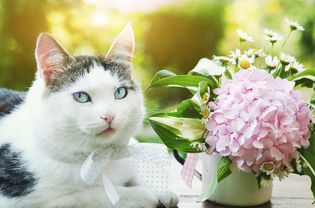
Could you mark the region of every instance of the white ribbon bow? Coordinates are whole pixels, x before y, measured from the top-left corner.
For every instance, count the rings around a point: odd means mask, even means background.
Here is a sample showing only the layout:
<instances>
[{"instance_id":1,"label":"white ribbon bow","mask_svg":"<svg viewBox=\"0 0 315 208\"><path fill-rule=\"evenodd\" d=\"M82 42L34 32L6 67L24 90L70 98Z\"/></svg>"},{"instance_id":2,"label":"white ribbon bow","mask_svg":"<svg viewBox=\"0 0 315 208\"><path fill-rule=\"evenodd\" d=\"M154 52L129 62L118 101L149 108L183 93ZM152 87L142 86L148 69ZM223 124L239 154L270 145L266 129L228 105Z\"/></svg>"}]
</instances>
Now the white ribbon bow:
<instances>
[{"instance_id":1,"label":"white ribbon bow","mask_svg":"<svg viewBox=\"0 0 315 208\"><path fill-rule=\"evenodd\" d=\"M81 167L80 174L83 181L91 186L101 174L105 191L112 204L115 205L119 200L119 196L114 186L108 177L103 172L110 161L124 158L128 158L128 162L140 179L143 180L144 185L160 198L161 202L167 207L168 207L169 202L162 200L170 197L162 197L169 193L169 176L166 169L170 163L169 155L165 146L160 144L138 143L137 144L121 146L104 146L96 149L87 157Z\"/></svg>"}]
</instances>

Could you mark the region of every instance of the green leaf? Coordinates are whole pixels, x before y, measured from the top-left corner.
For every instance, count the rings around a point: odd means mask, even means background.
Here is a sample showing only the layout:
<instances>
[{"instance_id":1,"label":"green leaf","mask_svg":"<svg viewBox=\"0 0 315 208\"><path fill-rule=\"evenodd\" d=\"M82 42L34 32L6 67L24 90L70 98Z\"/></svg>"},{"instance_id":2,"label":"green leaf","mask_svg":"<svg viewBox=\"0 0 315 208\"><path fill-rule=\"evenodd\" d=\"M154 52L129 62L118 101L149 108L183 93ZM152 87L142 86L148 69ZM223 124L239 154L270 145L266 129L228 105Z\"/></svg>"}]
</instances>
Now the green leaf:
<instances>
[{"instance_id":1,"label":"green leaf","mask_svg":"<svg viewBox=\"0 0 315 208\"><path fill-rule=\"evenodd\" d=\"M217 171L217 178L218 182L222 181L224 179L232 173L230 168L231 162L229 158L227 157L222 157Z\"/></svg>"},{"instance_id":2,"label":"green leaf","mask_svg":"<svg viewBox=\"0 0 315 208\"><path fill-rule=\"evenodd\" d=\"M310 104L313 104L312 101L313 100L315 99L315 92L314 88L303 87L302 85L298 85L300 86L296 86L295 85L294 90L298 90L301 94L302 95L302 99L306 102Z\"/></svg>"},{"instance_id":3,"label":"green leaf","mask_svg":"<svg viewBox=\"0 0 315 208\"><path fill-rule=\"evenodd\" d=\"M305 70L297 74L294 75L289 79L295 81L303 79L307 79L312 81L314 84L315 80L315 69L307 69L309 70Z\"/></svg>"},{"instance_id":4,"label":"green leaf","mask_svg":"<svg viewBox=\"0 0 315 208\"><path fill-rule=\"evenodd\" d=\"M162 71L158 71L154 76L149 85L145 90L148 90L152 84L153 83L157 81L166 77L176 76L176 74L170 71L166 70L160 70Z\"/></svg>"},{"instance_id":5,"label":"green leaf","mask_svg":"<svg viewBox=\"0 0 315 208\"><path fill-rule=\"evenodd\" d=\"M157 79L154 78L148 88L161 87L177 87L188 88L190 87L195 88L197 89L199 85L200 82L205 82L210 85L213 89L216 88L217 84L214 80L206 77L201 76L185 75L173 75L175 76L170 76Z\"/></svg>"},{"instance_id":6,"label":"green leaf","mask_svg":"<svg viewBox=\"0 0 315 208\"><path fill-rule=\"evenodd\" d=\"M219 182L220 182L230 175L232 173L230 168L231 162L228 157L222 157L219 163L217 171L215 176L210 183L208 187L201 195L198 200L200 202L206 201L213 193L215 190Z\"/></svg>"},{"instance_id":7,"label":"green leaf","mask_svg":"<svg viewBox=\"0 0 315 208\"><path fill-rule=\"evenodd\" d=\"M189 72L188 75L199 76L204 77L208 79L213 83L215 83L215 85L211 85L211 87L216 88L218 87L218 80L215 76L211 75L207 75L199 74L195 72ZM218 77L220 77L219 75Z\"/></svg>"},{"instance_id":8,"label":"green leaf","mask_svg":"<svg viewBox=\"0 0 315 208\"><path fill-rule=\"evenodd\" d=\"M187 118L194 118L201 119L202 117L200 113L200 106L197 105L193 100L189 99L182 101L180 105L177 108L175 112L167 113L167 115L171 116Z\"/></svg>"},{"instance_id":9,"label":"green leaf","mask_svg":"<svg viewBox=\"0 0 315 208\"><path fill-rule=\"evenodd\" d=\"M311 80L306 78L302 78L302 79L295 80L295 86L300 86L309 88L313 88L314 86L314 81Z\"/></svg>"},{"instance_id":10,"label":"green leaf","mask_svg":"<svg viewBox=\"0 0 315 208\"><path fill-rule=\"evenodd\" d=\"M166 128L165 129L165 125L149 120L150 123L152 127L158 135L165 145L172 149L175 149L179 151L186 152L194 153L198 152L197 149L191 147L191 142L178 136L171 131Z\"/></svg>"},{"instance_id":11,"label":"green leaf","mask_svg":"<svg viewBox=\"0 0 315 208\"><path fill-rule=\"evenodd\" d=\"M151 83L155 82L160 79L167 77L176 76L176 74L170 71L166 70L162 70L158 72L157 72L151 81Z\"/></svg>"},{"instance_id":12,"label":"green leaf","mask_svg":"<svg viewBox=\"0 0 315 208\"><path fill-rule=\"evenodd\" d=\"M226 69L224 72L225 77L229 79L232 79L232 75L230 71L228 70L230 69Z\"/></svg>"},{"instance_id":13,"label":"green leaf","mask_svg":"<svg viewBox=\"0 0 315 208\"><path fill-rule=\"evenodd\" d=\"M202 81L202 82L199 83L198 87L198 91L197 91L201 97L207 92L209 87L207 83L207 82Z\"/></svg>"},{"instance_id":14,"label":"green leaf","mask_svg":"<svg viewBox=\"0 0 315 208\"><path fill-rule=\"evenodd\" d=\"M306 175L310 177L311 181L311 190L313 194L314 198L315 196L315 156L314 158L315 152L315 131L313 132L312 132L310 140L310 146L306 149L300 149L299 152L302 160L304 164L302 166L302 171L301 173L295 172L301 175Z\"/></svg>"},{"instance_id":15,"label":"green leaf","mask_svg":"<svg viewBox=\"0 0 315 208\"><path fill-rule=\"evenodd\" d=\"M203 123L202 123L200 119L188 118L175 117L164 115L166 116L160 116L150 117L149 120L152 121L157 122L166 126L173 129L169 129L172 130L178 136L182 138L185 138L190 141L194 141L198 140L203 137L202 136L205 130L205 127Z\"/></svg>"}]
</instances>

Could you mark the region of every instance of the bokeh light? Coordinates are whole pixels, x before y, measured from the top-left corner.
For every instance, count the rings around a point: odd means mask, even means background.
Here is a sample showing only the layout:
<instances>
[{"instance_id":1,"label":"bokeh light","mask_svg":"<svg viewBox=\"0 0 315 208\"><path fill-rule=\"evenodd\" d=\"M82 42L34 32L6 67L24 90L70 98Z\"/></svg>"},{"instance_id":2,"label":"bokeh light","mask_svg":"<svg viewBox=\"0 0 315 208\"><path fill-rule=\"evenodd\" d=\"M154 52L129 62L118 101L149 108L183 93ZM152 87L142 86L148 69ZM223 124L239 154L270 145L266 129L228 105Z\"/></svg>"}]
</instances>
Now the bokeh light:
<instances>
[{"instance_id":1,"label":"bokeh light","mask_svg":"<svg viewBox=\"0 0 315 208\"><path fill-rule=\"evenodd\" d=\"M149 0L66 0L62 1L42 0L18 0L16 1L0 1L0 85L5 87L24 90L31 84L36 68L34 58L34 50L36 38L40 32L49 32L67 48L72 54L94 54L105 53L116 36L127 23L131 22L134 28L136 40L136 53L134 59L135 76L142 82L143 89L147 86L155 72L162 69L170 69L178 73L184 73L193 68L200 58L215 55L228 54L230 49L236 47L237 42L236 29L240 28L255 37L255 45L262 48L265 43L262 32L266 26L283 34L287 33L287 28L283 19L287 17L298 21L305 26L306 31L292 35L291 44L285 48L288 53L297 56L307 67L312 65L315 58L315 23L314 0L305 1L301 0L288 1L284 0L269 0L263 1L241 0ZM147 104L151 109L171 105L187 95L183 92L170 89L169 93L162 93L154 90L146 92ZM245 43L243 50L254 45L250 43Z\"/></svg>"},{"instance_id":2,"label":"bokeh light","mask_svg":"<svg viewBox=\"0 0 315 208\"><path fill-rule=\"evenodd\" d=\"M97 26L102 27L100 26L105 26L108 21L109 21L108 18L104 12L100 10L98 10L94 11L91 15L91 19L90 17L91 23L93 26Z\"/></svg>"}]
</instances>

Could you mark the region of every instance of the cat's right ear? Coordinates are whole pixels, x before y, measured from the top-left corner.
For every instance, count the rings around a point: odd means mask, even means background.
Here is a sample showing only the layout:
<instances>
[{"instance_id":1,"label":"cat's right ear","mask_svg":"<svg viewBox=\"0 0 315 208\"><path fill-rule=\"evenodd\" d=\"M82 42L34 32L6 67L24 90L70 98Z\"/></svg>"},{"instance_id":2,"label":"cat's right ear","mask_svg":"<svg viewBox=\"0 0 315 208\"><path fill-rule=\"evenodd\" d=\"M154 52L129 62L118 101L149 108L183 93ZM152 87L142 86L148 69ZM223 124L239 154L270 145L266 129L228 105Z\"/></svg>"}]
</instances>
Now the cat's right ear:
<instances>
[{"instance_id":1,"label":"cat's right ear","mask_svg":"<svg viewBox=\"0 0 315 208\"><path fill-rule=\"evenodd\" d=\"M127 25L122 31L111 46L109 50L106 55L107 58L112 58L126 61L131 63L133 54L134 54L135 42L134 37L134 33L131 25L128 23Z\"/></svg>"},{"instance_id":2,"label":"cat's right ear","mask_svg":"<svg viewBox=\"0 0 315 208\"><path fill-rule=\"evenodd\" d=\"M52 36L47 33L43 33L39 35L37 42L35 54L38 69L42 78L43 78L47 87L50 84L51 78L54 74L55 73L61 70L62 70L62 65L68 61L70 61L72 58L69 54Z\"/></svg>"}]
</instances>

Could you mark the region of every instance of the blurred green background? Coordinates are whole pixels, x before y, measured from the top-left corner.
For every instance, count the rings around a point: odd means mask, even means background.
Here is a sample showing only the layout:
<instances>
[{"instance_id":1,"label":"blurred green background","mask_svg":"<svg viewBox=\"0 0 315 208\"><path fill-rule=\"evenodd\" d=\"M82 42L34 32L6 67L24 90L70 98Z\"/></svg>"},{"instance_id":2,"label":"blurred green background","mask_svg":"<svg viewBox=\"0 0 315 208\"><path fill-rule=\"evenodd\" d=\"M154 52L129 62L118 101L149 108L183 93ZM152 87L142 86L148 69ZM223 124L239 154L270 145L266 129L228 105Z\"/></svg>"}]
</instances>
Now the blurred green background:
<instances>
[{"instance_id":1,"label":"blurred green background","mask_svg":"<svg viewBox=\"0 0 315 208\"><path fill-rule=\"evenodd\" d=\"M306 32L293 34L289 43L286 47L287 53L297 56L308 68L314 66L315 50L315 0L262 0L258 1L250 0L134 0L6 0L0 0L0 86L20 90L25 90L31 85L36 67L34 53L36 38L40 32L49 32L57 39L73 54L94 54L105 53L115 37L129 20L132 24L136 34L136 54L134 60L136 77L141 81L143 88L147 86L154 73L162 69L168 69L180 73L185 73L194 67L200 58L216 55L226 55L238 45L238 39L234 30L240 28L247 32L255 38L255 47L264 47L263 30L266 26L285 35L288 31L288 27L284 21L285 17L296 20L305 27ZM171 89L166 92L162 90L150 90L145 92L147 109L150 113L174 104L186 97L185 91ZM144 140L146 136L138 136ZM244 47L251 47L250 43Z\"/></svg>"}]
</instances>

